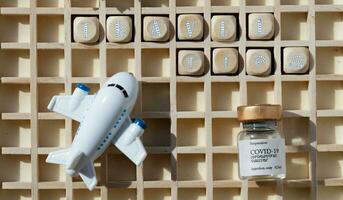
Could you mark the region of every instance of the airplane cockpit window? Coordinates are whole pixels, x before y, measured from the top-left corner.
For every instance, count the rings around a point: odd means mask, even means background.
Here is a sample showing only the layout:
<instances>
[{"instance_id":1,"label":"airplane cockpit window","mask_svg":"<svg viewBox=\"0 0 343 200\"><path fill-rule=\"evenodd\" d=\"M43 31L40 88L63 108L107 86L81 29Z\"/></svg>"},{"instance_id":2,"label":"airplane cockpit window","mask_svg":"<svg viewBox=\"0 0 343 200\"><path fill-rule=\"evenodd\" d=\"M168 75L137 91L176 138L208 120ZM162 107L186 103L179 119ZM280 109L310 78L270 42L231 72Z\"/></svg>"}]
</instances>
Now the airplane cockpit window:
<instances>
[{"instance_id":1,"label":"airplane cockpit window","mask_svg":"<svg viewBox=\"0 0 343 200\"><path fill-rule=\"evenodd\" d=\"M125 88L118 84L109 84L106 86L111 87L115 87L121 91L122 91L123 94L125 98L128 98L128 94L126 90L124 89Z\"/></svg>"}]
</instances>

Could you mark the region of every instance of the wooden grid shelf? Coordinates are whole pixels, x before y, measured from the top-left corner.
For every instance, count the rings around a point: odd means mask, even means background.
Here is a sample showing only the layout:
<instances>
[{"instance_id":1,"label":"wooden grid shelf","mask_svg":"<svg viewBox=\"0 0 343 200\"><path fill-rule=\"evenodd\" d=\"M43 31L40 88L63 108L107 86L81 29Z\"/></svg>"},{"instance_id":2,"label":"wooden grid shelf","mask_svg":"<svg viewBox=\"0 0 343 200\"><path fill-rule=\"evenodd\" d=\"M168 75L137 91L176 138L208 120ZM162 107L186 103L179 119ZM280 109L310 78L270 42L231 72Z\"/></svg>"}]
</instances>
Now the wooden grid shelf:
<instances>
[{"instance_id":1,"label":"wooden grid shelf","mask_svg":"<svg viewBox=\"0 0 343 200\"><path fill-rule=\"evenodd\" d=\"M287 177L281 185L274 181L249 181L249 197L255 199L284 199L339 200L343 198L343 56L343 0L112 0L0 0L0 96L1 129L0 180L1 184L0 199L67 200L87 199L160 200L210 200L239 199L242 183L238 177L237 148L236 143L240 125L236 118L236 106L259 103L276 103L284 106L282 128L286 141ZM64 174L64 167L45 163L47 153L69 146L79 124L45 109L52 96L58 94L71 94L78 82L87 83L93 92L98 90L107 78L120 71L132 72L140 82L140 93L133 115L142 117L149 126L142 139L149 154L142 166L135 166L116 149L112 146L95 163L99 184L93 191L88 191L79 178L72 178ZM76 44L72 37L72 18L83 15L97 16L102 27L106 27L106 17L114 15L132 16L135 35L130 43L109 43L103 34L96 45ZM240 59L238 75L214 75L209 69L203 76L196 77L177 75L177 52L184 49L202 49L208 61L207 66L210 70L213 48L232 47L238 49ZM201 42L179 41L175 33L178 15L188 13L199 13L205 18L205 35ZM248 13L263 12L273 13L275 17L276 33L271 41L255 41L247 38ZM145 42L142 38L142 19L148 15L168 16L174 29L169 40L163 43ZM259 47L270 49L274 58L272 74L266 77L256 77L245 74L245 55L247 50ZM283 48L292 46L308 47L311 55L309 72L301 75L285 75L282 70ZM209 32L211 17L220 14L231 14L236 17L239 29L237 40L229 43L212 41Z\"/></svg>"}]
</instances>

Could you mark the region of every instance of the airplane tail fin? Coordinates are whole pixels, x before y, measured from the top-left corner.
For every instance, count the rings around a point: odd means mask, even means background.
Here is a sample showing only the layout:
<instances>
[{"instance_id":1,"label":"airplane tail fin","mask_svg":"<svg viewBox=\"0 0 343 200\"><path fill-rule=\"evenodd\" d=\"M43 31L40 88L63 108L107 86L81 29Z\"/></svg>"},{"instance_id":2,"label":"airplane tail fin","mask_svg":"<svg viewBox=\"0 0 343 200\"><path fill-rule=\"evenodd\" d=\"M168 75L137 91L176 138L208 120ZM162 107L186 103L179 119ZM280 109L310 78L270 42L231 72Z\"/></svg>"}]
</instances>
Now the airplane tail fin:
<instances>
[{"instance_id":1,"label":"airplane tail fin","mask_svg":"<svg viewBox=\"0 0 343 200\"><path fill-rule=\"evenodd\" d=\"M46 162L51 163L57 164L61 164L65 165L66 164L69 153L69 149L63 149L61 150L56 151L49 153L49 154L46 160Z\"/></svg>"},{"instance_id":2,"label":"airplane tail fin","mask_svg":"<svg viewBox=\"0 0 343 200\"><path fill-rule=\"evenodd\" d=\"M89 160L88 163L80 170L79 174L89 190L93 190L97 184L97 179L96 177L94 165Z\"/></svg>"}]
</instances>

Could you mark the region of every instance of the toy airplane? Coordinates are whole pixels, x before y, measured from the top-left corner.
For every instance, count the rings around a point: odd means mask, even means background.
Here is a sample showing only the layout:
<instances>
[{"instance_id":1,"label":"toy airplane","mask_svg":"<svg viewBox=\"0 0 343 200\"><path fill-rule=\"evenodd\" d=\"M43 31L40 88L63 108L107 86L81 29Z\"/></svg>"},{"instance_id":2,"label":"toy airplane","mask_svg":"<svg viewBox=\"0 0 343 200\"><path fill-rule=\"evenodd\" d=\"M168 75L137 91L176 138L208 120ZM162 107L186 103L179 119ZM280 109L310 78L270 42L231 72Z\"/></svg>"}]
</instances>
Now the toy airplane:
<instances>
[{"instance_id":1,"label":"toy airplane","mask_svg":"<svg viewBox=\"0 0 343 200\"><path fill-rule=\"evenodd\" d=\"M129 117L137 98L138 90L138 85L134 76L128 73L123 72L113 75L99 91L96 95L87 95L90 90L86 85L78 84L72 95L66 96L54 96L48 105L48 109L80 122L76 135L70 148L53 152L48 155L46 162L65 165L66 169L66 173L72 176L80 175L90 191L97 185L97 181L93 161L99 157L111 143L112 143L132 161L138 166L144 160L147 155L146 151L139 137L142 135L146 126L142 120L137 119L132 123Z\"/></svg>"}]
</instances>

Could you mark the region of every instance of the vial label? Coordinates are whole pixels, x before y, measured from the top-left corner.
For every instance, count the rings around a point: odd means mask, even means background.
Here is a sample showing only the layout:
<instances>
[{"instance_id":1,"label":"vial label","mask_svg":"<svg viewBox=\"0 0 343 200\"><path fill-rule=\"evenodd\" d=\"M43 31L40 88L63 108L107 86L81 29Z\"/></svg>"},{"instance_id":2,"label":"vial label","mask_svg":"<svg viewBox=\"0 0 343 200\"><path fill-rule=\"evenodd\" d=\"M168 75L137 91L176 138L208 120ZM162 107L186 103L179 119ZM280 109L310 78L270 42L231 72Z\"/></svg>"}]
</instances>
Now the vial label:
<instances>
[{"instance_id":1,"label":"vial label","mask_svg":"<svg viewBox=\"0 0 343 200\"><path fill-rule=\"evenodd\" d=\"M262 27L263 23L262 18L258 18L257 21L257 34L263 34L262 29Z\"/></svg>"},{"instance_id":2,"label":"vial label","mask_svg":"<svg viewBox=\"0 0 343 200\"><path fill-rule=\"evenodd\" d=\"M184 65L188 71L191 71L193 68L194 62L196 62L197 58L196 56L192 55L187 55L184 59Z\"/></svg>"},{"instance_id":3,"label":"vial label","mask_svg":"<svg viewBox=\"0 0 343 200\"><path fill-rule=\"evenodd\" d=\"M249 140L245 140L239 141L238 145L239 155L239 163L240 175L241 177L262 176L268 176L272 175L276 176L285 174L286 171L285 166L285 143L284 139L279 138L277 139L265 139Z\"/></svg>"},{"instance_id":4,"label":"vial label","mask_svg":"<svg viewBox=\"0 0 343 200\"><path fill-rule=\"evenodd\" d=\"M228 56L225 56L224 59L224 67L225 69L229 68L229 60Z\"/></svg>"},{"instance_id":5,"label":"vial label","mask_svg":"<svg viewBox=\"0 0 343 200\"><path fill-rule=\"evenodd\" d=\"M194 30L195 26L195 22L193 20L192 22L188 21L185 23L185 24L187 32L188 37L192 37L193 35Z\"/></svg>"},{"instance_id":6,"label":"vial label","mask_svg":"<svg viewBox=\"0 0 343 200\"><path fill-rule=\"evenodd\" d=\"M302 56L300 55L296 55L291 58L290 67L298 68L302 68L305 64L305 58Z\"/></svg>"},{"instance_id":7,"label":"vial label","mask_svg":"<svg viewBox=\"0 0 343 200\"><path fill-rule=\"evenodd\" d=\"M114 33L116 34L114 34L117 39L119 39L125 37L125 32L124 27L120 20L116 20L114 26Z\"/></svg>"},{"instance_id":8,"label":"vial label","mask_svg":"<svg viewBox=\"0 0 343 200\"><path fill-rule=\"evenodd\" d=\"M227 36L227 34L225 22L223 19L220 23L220 36L223 38Z\"/></svg>"},{"instance_id":9,"label":"vial label","mask_svg":"<svg viewBox=\"0 0 343 200\"><path fill-rule=\"evenodd\" d=\"M161 37L161 33L160 26L159 22L155 19L154 18L152 26L151 35L156 38Z\"/></svg>"},{"instance_id":10,"label":"vial label","mask_svg":"<svg viewBox=\"0 0 343 200\"><path fill-rule=\"evenodd\" d=\"M88 22L85 22L83 25L83 35L84 39L87 39L89 34L89 26Z\"/></svg>"},{"instance_id":11,"label":"vial label","mask_svg":"<svg viewBox=\"0 0 343 200\"><path fill-rule=\"evenodd\" d=\"M260 65L265 63L266 62L266 58L262 55L257 55L255 61L255 65Z\"/></svg>"}]
</instances>

